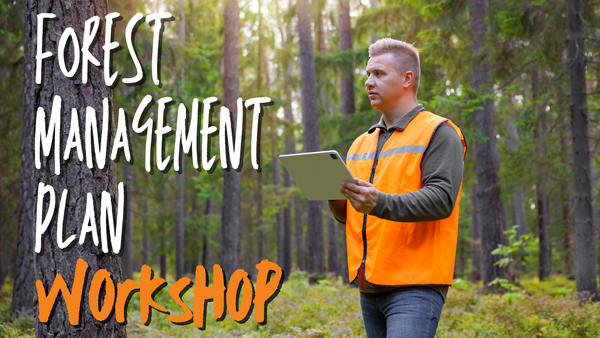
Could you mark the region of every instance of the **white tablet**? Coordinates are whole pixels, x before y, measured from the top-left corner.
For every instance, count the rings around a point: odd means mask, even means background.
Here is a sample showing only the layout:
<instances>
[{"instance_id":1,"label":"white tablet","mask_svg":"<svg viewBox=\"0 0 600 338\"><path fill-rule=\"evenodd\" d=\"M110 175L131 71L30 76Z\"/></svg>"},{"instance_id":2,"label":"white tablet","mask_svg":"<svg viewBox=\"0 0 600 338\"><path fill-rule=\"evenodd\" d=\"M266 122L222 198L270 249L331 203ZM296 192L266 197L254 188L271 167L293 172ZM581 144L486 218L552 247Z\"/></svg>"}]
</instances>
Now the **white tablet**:
<instances>
[{"instance_id":1,"label":"white tablet","mask_svg":"<svg viewBox=\"0 0 600 338\"><path fill-rule=\"evenodd\" d=\"M290 174L306 198L311 201L322 200L334 200L347 199L338 190L343 181L354 182L353 177L346 166L340 155L334 150L325 151L280 155L279 159Z\"/></svg>"}]
</instances>

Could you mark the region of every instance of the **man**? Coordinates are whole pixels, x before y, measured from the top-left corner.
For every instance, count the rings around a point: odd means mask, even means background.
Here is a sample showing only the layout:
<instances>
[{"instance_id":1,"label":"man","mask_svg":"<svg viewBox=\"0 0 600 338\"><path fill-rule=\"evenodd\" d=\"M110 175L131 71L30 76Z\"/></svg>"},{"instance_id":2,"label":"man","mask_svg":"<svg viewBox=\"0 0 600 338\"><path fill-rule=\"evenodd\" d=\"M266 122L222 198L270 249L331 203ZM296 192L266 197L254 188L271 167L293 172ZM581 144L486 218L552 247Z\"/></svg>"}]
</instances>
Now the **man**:
<instances>
[{"instance_id":1,"label":"man","mask_svg":"<svg viewBox=\"0 0 600 338\"><path fill-rule=\"evenodd\" d=\"M450 121L425 110L417 101L420 70L418 49L407 43L387 38L370 45L366 87L371 105L382 113L381 120L356 139L349 150L346 162L355 179L354 183L344 182L339 191L349 200L329 201L329 206L339 222L346 223L349 277L352 282L358 279L364 323L368 337L434 337L448 288L452 283L457 240L459 204L466 144L459 128Z\"/></svg>"}]
</instances>

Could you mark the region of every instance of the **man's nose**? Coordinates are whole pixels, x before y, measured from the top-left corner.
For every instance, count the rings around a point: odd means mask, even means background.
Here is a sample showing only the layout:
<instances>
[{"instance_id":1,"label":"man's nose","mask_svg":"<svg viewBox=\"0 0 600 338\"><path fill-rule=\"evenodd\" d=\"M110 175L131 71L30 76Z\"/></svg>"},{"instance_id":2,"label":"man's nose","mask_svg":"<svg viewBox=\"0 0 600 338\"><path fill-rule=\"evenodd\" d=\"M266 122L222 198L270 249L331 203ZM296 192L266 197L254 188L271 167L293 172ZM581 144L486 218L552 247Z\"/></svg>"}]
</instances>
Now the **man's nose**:
<instances>
[{"instance_id":1,"label":"man's nose","mask_svg":"<svg viewBox=\"0 0 600 338\"><path fill-rule=\"evenodd\" d=\"M374 82L371 77L372 76L369 76L366 81L365 84L367 88L368 89L372 87L373 87L374 83Z\"/></svg>"}]
</instances>

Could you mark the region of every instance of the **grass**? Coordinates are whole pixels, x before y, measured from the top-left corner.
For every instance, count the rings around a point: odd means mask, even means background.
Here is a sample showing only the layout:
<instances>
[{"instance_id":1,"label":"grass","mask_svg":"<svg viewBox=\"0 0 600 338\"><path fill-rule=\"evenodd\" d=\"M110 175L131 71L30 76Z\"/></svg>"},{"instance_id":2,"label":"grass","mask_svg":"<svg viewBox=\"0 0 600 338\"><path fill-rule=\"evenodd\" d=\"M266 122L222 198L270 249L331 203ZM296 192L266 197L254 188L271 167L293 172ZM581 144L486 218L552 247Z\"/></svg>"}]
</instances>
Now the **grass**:
<instances>
[{"instance_id":1,"label":"grass","mask_svg":"<svg viewBox=\"0 0 600 338\"><path fill-rule=\"evenodd\" d=\"M465 282L450 289L437 332L437 337L600 337L600 304L578 299L575 290L575 283L562 276L554 276L542 282L536 279L523 279L520 284L526 291L526 297L509 303L499 295L480 295L481 284ZM212 317L212 302L208 305L206 330L200 331L193 324L182 326L172 324L165 314L153 311L152 321L148 327L140 322L139 296L134 296L129 306L127 332L130 337L365 337L359 302L359 293L357 289L342 284L340 280L322 280L316 285L309 285L306 274L295 272L283 285L281 292L268 306L268 325L259 325L252 315L246 323L238 324L228 314L224 321L216 322ZM33 318L27 317L10 320L11 283L6 283L0 294L0 337L33 337ZM172 315L181 314L181 310L169 296L168 286L154 297L158 303L170 310ZM193 292L191 288L184 297L184 301L190 308L193 303Z\"/></svg>"}]
</instances>

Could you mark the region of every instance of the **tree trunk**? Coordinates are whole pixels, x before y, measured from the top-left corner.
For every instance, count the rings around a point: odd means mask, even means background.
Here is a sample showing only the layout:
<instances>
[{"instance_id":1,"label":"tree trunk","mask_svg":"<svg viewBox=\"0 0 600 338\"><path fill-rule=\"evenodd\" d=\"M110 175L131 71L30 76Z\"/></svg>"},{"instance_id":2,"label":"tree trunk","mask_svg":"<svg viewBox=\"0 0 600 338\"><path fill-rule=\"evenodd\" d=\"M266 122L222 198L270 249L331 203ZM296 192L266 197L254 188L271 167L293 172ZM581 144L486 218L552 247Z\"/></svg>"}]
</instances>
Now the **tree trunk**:
<instances>
[{"instance_id":1,"label":"tree trunk","mask_svg":"<svg viewBox=\"0 0 600 338\"><path fill-rule=\"evenodd\" d=\"M34 174L34 154L33 141L35 113L39 103L32 94L41 90L41 86L35 84L35 65L36 45L34 40L37 30L37 19L34 13L50 12L50 1L40 4L31 0L26 2L23 61L24 65L24 80L22 126L21 157L18 220L17 247L15 255L15 271L13 293L11 308L11 315L15 316L18 312L34 313L35 277L33 244L34 240L34 216L35 202L34 197L36 180ZM46 62L45 67L52 67L51 62Z\"/></svg>"},{"instance_id":2,"label":"tree trunk","mask_svg":"<svg viewBox=\"0 0 600 338\"><path fill-rule=\"evenodd\" d=\"M302 105L304 130L303 135L304 152L319 151L319 113L317 101L317 86L313 43L311 29L311 20L310 3L307 1L298 1L296 7L299 37L302 91ZM307 236L311 239L307 244L308 248L307 267L308 273L322 273L325 271L324 256L324 246L322 216L322 203L319 201L306 201L307 226L308 224Z\"/></svg>"},{"instance_id":3,"label":"tree trunk","mask_svg":"<svg viewBox=\"0 0 600 338\"><path fill-rule=\"evenodd\" d=\"M258 259L260 260L264 259L264 242L263 219L263 181L262 170L257 173L258 174L257 185L257 218L258 236L257 240L258 248ZM262 156L260 151L258 155L259 157L259 163L262 163Z\"/></svg>"},{"instance_id":4,"label":"tree trunk","mask_svg":"<svg viewBox=\"0 0 600 338\"><path fill-rule=\"evenodd\" d=\"M586 87L586 61L584 39L583 12L583 5L581 0L567 1L568 47L570 86L570 97L572 138L574 197L576 239L576 277L577 291L596 294L595 298L599 300L596 278L595 256L592 217L592 209L590 185L590 157L589 150Z\"/></svg>"},{"instance_id":5,"label":"tree trunk","mask_svg":"<svg viewBox=\"0 0 600 338\"><path fill-rule=\"evenodd\" d=\"M547 137L545 109L542 109L539 95L541 84L538 67L538 60L534 59L531 68L531 80L532 102L533 107L539 120L538 128L534 130L533 134L537 153L540 160L540 165L538 168L538 176L536 188L537 200L538 222L539 250L539 263L538 276L541 281L552 274L552 257L550 231L550 201L547 189L548 176L545 167L545 161L547 154L547 148L546 139ZM540 6L532 6L533 46L537 47L539 43L537 39L542 38L541 34L544 23L541 11Z\"/></svg>"},{"instance_id":6,"label":"tree trunk","mask_svg":"<svg viewBox=\"0 0 600 338\"><path fill-rule=\"evenodd\" d=\"M520 225L517 229L517 235L519 238L523 235L529 233L527 224L525 204L525 195L523 187L519 187L516 192L514 192L511 200L512 218L513 224Z\"/></svg>"},{"instance_id":7,"label":"tree trunk","mask_svg":"<svg viewBox=\"0 0 600 338\"><path fill-rule=\"evenodd\" d=\"M142 260L142 265L146 265L150 264L150 255L151 251L150 244L150 239L148 235L149 223L148 221L150 216L150 209L148 203L144 198L144 210L143 233L143 237Z\"/></svg>"},{"instance_id":8,"label":"tree trunk","mask_svg":"<svg viewBox=\"0 0 600 338\"><path fill-rule=\"evenodd\" d=\"M328 263L327 267L329 272L333 272L334 274L338 274L338 252L337 247L338 243L337 234L337 223L333 217L332 213L328 212L327 215L327 235Z\"/></svg>"},{"instance_id":9,"label":"tree trunk","mask_svg":"<svg viewBox=\"0 0 600 338\"><path fill-rule=\"evenodd\" d=\"M374 27L370 41L371 44L377 41L378 39L378 33L376 29ZM370 0L370 5L371 9L377 9L379 8L379 4L378 0Z\"/></svg>"},{"instance_id":10,"label":"tree trunk","mask_svg":"<svg viewBox=\"0 0 600 338\"><path fill-rule=\"evenodd\" d=\"M154 242L154 248L155 246L154 255L153 254L154 258L153 264L156 266L159 266L160 264L161 246L161 242L160 237L163 237L158 235Z\"/></svg>"},{"instance_id":11,"label":"tree trunk","mask_svg":"<svg viewBox=\"0 0 600 338\"><path fill-rule=\"evenodd\" d=\"M526 215L525 196L523 187L519 187L513 194L511 200L511 207L512 221L513 225L520 225L517 229L517 234L518 238L525 234L529 233ZM507 138L507 146L515 153L518 149L520 141L518 131L514 124L514 119L506 122L506 125L511 136Z\"/></svg>"},{"instance_id":12,"label":"tree trunk","mask_svg":"<svg viewBox=\"0 0 600 338\"><path fill-rule=\"evenodd\" d=\"M564 274L568 276L571 279L575 279L575 267L574 260L575 242L574 225L572 221L571 210L573 209L572 188L569 182L562 181L560 186L562 203L561 218L563 226L563 232L562 241L564 253ZM561 138L561 146L564 152L563 158L565 167L572 166L571 161L568 160L573 158L572 157L569 151L569 141L571 137L570 132L570 125L567 117L565 117L562 127L564 134ZM564 108L561 99L558 103L559 108Z\"/></svg>"},{"instance_id":13,"label":"tree trunk","mask_svg":"<svg viewBox=\"0 0 600 338\"><path fill-rule=\"evenodd\" d=\"M203 248L202 265L205 267L212 267L213 263L212 254L212 249L210 245L210 241L211 217L213 206L213 202L212 197L209 197L206 202L206 227L207 231L203 238L204 239Z\"/></svg>"},{"instance_id":14,"label":"tree trunk","mask_svg":"<svg viewBox=\"0 0 600 338\"><path fill-rule=\"evenodd\" d=\"M166 279L167 269L166 261L167 257L166 258L166 253L162 252L160 254L160 278L165 279ZM164 238L160 241L163 242L164 242ZM162 245L164 248L164 243L162 243L161 247Z\"/></svg>"},{"instance_id":15,"label":"tree trunk","mask_svg":"<svg viewBox=\"0 0 600 338\"><path fill-rule=\"evenodd\" d=\"M178 191L176 203L176 278L179 279L183 277L185 273L184 263L185 261L184 247L185 249L184 237L185 235L184 230L185 208L185 178L183 164L180 168L180 173L175 173L178 185ZM180 158L184 156L182 150Z\"/></svg>"},{"instance_id":16,"label":"tree trunk","mask_svg":"<svg viewBox=\"0 0 600 338\"><path fill-rule=\"evenodd\" d=\"M5 255L3 249L4 251L4 230L5 226L3 217L3 213L5 209L4 202L3 176L4 174L3 170L2 153L2 141L0 138L0 253L3 255L0 258L0 288L2 288L4 284L4 280L6 276L6 267L4 263L4 259ZM0 80L0 84L2 83Z\"/></svg>"},{"instance_id":17,"label":"tree trunk","mask_svg":"<svg viewBox=\"0 0 600 338\"><path fill-rule=\"evenodd\" d=\"M594 152L592 147L593 141L593 133L594 127L590 120L588 124L588 133L590 141L590 150L592 150L590 153L590 187L591 191L592 211L592 222L594 231L598 246L597 250L598 250L596 258L597 260L597 269L600 268L600 211L598 205L598 203L594 203L594 201L598 201L598 191L597 187L598 181L598 175L597 171L594 166ZM600 88L600 84L595 87Z\"/></svg>"},{"instance_id":18,"label":"tree trunk","mask_svg":"<svg viewBox=\"0 0 600 338\"><path fill-rule=\"evenodd\" d=\"M473 210L473 214L471 216L471 256L472 266L470 279L475 282L482 279L482 270L483 266L482 261L482 251L481 228L480 216L479 200L477 196L478 188L471 188L470 193L471 201Z\"/></svg>"},{"instance_id":19,"label":"tree trunk","mask_svg":"<svg viewBox=\"0 0 600 338\"><path fill-rule=\"evenodd\" d=\"M511 205L512 221L513 225L520 225L517 229L517 238L521 239L520 238L524 235L529 233L527 223L525 204L525 195L523 187L519 187L513 194L511 200ZM520 259L515 262L515 268L523 272L524 268Z\"/></svg>"},{"instance_id":20,"label":"tree trunk","mask_svg":"<svg viewBox=\"0 0 600 338\"><path fill-rule=\"evenodd\" d=\"M339 255L339 262L338 266L339 270L338 275L342 276L344 283L349 283L348 266L346 239L346 225L344 224L338 223L338 232L340 235L342 240L341 251Z\"/></svg>"},{"instance_id":21,"label":"tree trunk","mask_svg":"<svg viewBox=\"0 0 600 338\"><path fill-rule=\"evenodd\" d=\"M306 268L305 264L305 260L303 240L303 229L302 214L303 214L300 197L298 194L294 198L295 222L296 238L297 260L297 265L299 270L304 271Z\"/></svg>"},{"instance_id":22,"label":"tree trunk","mask_svg":"<svg viewBox=\"0 0 600 338\"><path fill-rule=\"evenodd\" d=\"M598 126L589 121L588 126L589 130L590 150L590 174L592 202L592 207L593 225L596 237L597 253L596 252L597 267L597 271L600 271L600 201L598 193L598 173L594 165L595 154L599 151L595 144L593 148L592 146L593 140L597 138L597 135L594 135L594 129L598 132ZM594 89L596 92L600 92L600 68L597 68L596 79L596 85Z\"/></svg>"},{"instance_id":23,"label":"tree trunk","mask_svg":"<svg viewBox=\"0 0 600 338\"><path fill-rule=\"evenodd\" d=\"M200 227L196 223L190 236L193 240L188 242L187 257L188 255L189 265L185 273L194 275L197 265L199 265L202 257L201 253L201 249L203 241L203 234ZM190 215L193 220L201 220L201 206L198 200L199 189L194 188L192 192L191 201L192 199L191 211Z\"/></svg>"},{"instance_id":24,"label":"tree trunk","mask_svg":"<svg viewBox=\"0 0 600 338\"><path fill-rule=\"evenodd\" d=\"M239 172L232 169L229 164L228 169L224 171L224 179L223 188L220 261L226 276L230 276L234 271L240 267L241 243L241 177ZM230 110L233 121L237 121L237 114L244 114L238 111L236 102L240 95L239 88L239 17L238 2L234 0L226 0L223 5L224 9L224 75L223 79L224 93L224 106Z\"/></svg>"},{"instance_id":25,"label":"tree trunk","mask_svg":"<svg viewBox=\"0 0 600 338\"><path fill-rule=\"evenodd\" d=\"M257 223L258 231L257 235L258 253L258 259L261 260L264 258L264 250L265 240L263 228L263 218L264 214L263 205L263 191L264 185L262 168L258 171L257 190L257 197L258 201L257 210ZM262 59L263 55L262 48L262 40L260 36L262 33L262 22L260 14L258 20L259 32L258 47L257 82L257 91L262 92ZM262 152L258 151L258 159L259 167L262 166ZM259 15L261 12L261 0L258 1L259 11ZM259 147L261 144L261 139L258 139Z\"/></svg>"},{"instance_id":26,"label":"tree trunk","mask_svg":"<svg viewBox=\"0 0 600 338\"><path fill-rule=\"evenodd\" d=\"M123 161L123 179L126 189L126 218L124 235L123 254L122 258L123 276L124 279L133 279L133 250L134 252L133 243L133 196L134 192L133 187L133 169L130 163ZM131 140L131 135L129 135L129 136Z\"/></svg>"},{"instance_id":27,"label":"tree trunk","mask_svg":"<svg viewBox=\"0 0 600 338\"><path fill-rule=\"evenodd\" d=\"M34 84L35 71L30 63L25 70L24 113L31 116L37 107L43 107L47 121L51 115L54 96L59 95L62 100L61 126L70 126L72 108L77 109L80 127L85 125L86 107L92 107L96 113L97 126L103 126L103 100L107 99L109 113L108 117L107 144L113 145L114 125L112 118L112 90L104 84L102 69L90 67L87 85L80 85L78 77L70 79L59 73L58 60L45 61L41 85ZM115 162L108 160L103 170L96 166L90 169L73 155L61 163L61 175L55 175L53 155L42 157L41 169L35 172L35 180L53 187L59 200L64 189L68 189L63 227L65 234L78 234L82 225L86 208L85 195L90 192L94 198L93 213L100 215L99 199L103 191L110 193L113 213L117 211L117 179ZM72 286L77 261L80 257L91 266L87 275L92 276L100 269L107 269L115 283L122 282L122 269L120 256L111 252L104 253L100 245L95 246L89 235L83 244L74 243L68 250L60 249L55 239L57 235L57 219L55 216L50 223L39 254L35 254L34 263L35 278L41 281L48 291L58 273ZM37 26L36 13L54 13L58 19L47 22L47 32L62 32L68 27L73 27L77 33L79 41L83 41L83 29L85 21L94 16L104 18L108 11L106 1L83 1L67 12L67 8L50 1L27 1L25 63L34 62L35 38ZM36 336L43 337L61 336L102 337L125 337L125 326L118 323L114 316L103 322L96 321L88 306L83 306L78 327L74 327L66 320L68 316L65 301L60 298L49 320L50 326L36 319ZM58 43L53 34L45 34L43 45L45 50L56 52ZM101 61L103 53L101 44L97 43L90 52ZM82 304L87 304L91 283L85 283ZM26 284L33 296L33 281L17 280L16 284ZM60 132L60 144L66 144L68 133ZM72 48L67 54L67 64L71 64L74 58ZM31 268L28 263L22 262L21 269ZM104 41L104 30L98 37L98 41ZM20 174L28 178L29 170ZM45 201L43 210L47 210L49 204ZM32 221L26 224L31 229ZM35 252L30 247L29 252ZM19 294L13 299L19 299Z\"/></svg>"},{"instance_id":28,"label":"tree trunk","mask_svg":"<svg viewBox=\"0 0 600 338\"><path fill-rule=\"evenodd\" d=\"M287 101L285 109L285 118L286 124L284 129L286 153L291 154L295 153L294 119L291 102L292 102L292 81L291 77L292 73L292 60L288 57L286 64L285 81L285 97ZM288 202L284 210L284 216L285 248L286 251L285 256L287 261L289 256L289 271L291 272L292 265L291 260L291 256L292 218L292 211L291 213L292 203ZM286 48L287 40L291 39L292 31L291 23L286 26L286 34L284 35L282 29L282 40L283 48ZM291 177L287 170L284 169L284 186L286 190L291 189L292 185ZM288 6L288 10L292 9L293 4L291 0L290 0ZM300 255L301 251L299 251L297 246L297 255ZM302 235L300 232L300 244L302 241ZM300 264L297 265L298 269L302 268Z\"/></svg>"},{"instance_id":29,"label":"tree trunk","mask_svg":"<svg viewBox=\"0 0 600 338\"><path fill-rule=\"evenodd\" d=\"M502 257L490 254L500 244L508 244L504 233L506 226L506 217L503 202L500 197L499 179L498 175L499 169L499 161L494 116L494 104L492 100L488 99L483 102L483 110L475 111L473 117L476 128L482 136L488 140L482 141L481 139L476 142L476 167L478 184L479 214L480 223L487 225L482 227L482 237L483 275L484 287L495 278L504 276L506 272L497 265L493 265ZM468 0L472 45L472 53L477 56L472 62L472 78L471 87L479 92L488 92L493 88L490 73L489 49L485 45L490 29L489 23L485 21L489 5L488 0Z\"/></svg>"},{"instance_id":30,"label":"tree trunk","mask_svg":"<svg viewBox=\"0 0 600 338\"><path fill-rule=\"evenodd\" d=\"M326 36L325 35L323 12L323 8L326 1L321 0L317 0L316 8L317 6L317 18L315 22L315 31L317 38L317 51L322 54L325 54L327 51L325 40ZM319 72L317 81L319 88L319 96L320 104L322 104L324 109L328 115L332 114L330 103L325 89L326 85L321 85L323 81L327 81L328 76Z\"/></svg>"},{"instance_id":31,"label":"tree trunk","mask_svg":"<svg viewBox=\"0 0 600 338\"><path fill-rule=\"evenodd\" d=\"M552 274L552 257L550 231L550 227L549 196L546 190L547 182L547 175L544 162L547 155L546 134L546 119L544 110L540 109L539 96L540 87L539 74L536 63L533 63L531 76L532 80L532 99L535 110L540 119L538 127L533 134L536 143L537 153L541 162L538 171L538 178L536 187L538 218L539 252L539 265L538 274L540 281ZM538 20L534 20L534 26L538 26Z\"/></svg>"},{"instance_id":32,"label":"tree trunk","mask_svg":"<svg viewBox=\"0 0 600 338\"><path fill-rule=\"evenodd\" d=\"M185 169L183 151L180 147L179 158L180 171L174 175L176 175L179 188L176 205L176 278L179 279L183 277L185 273L185 256L184 252L185 246L184 240L185 234L184 226L185 212ZM178 22L178 41L182 48L185 44L185 21L184 0L178 0L180 15ZM179 59L179 65L180 93L183 97L185 85L185 77L184 54L181 52Z\"/></svg>"},{"instance_id":33,"label":"tree trunk","mask_svg":"<svg viewBox=\"0 0 600 338\"><path fill-rule=\"evenodd\" d=\"M345 62L340 71L341 79L340 97L341 107L340 109L343 116L348 116L353 114L355 110L354 76L353 61L351 59ZM352 30L349 9L349 0L338 0L338 18L339 22L338 26L339 44L339 48L340 52L348 51L352 51Z\"/></svg>"}]
</instances>

